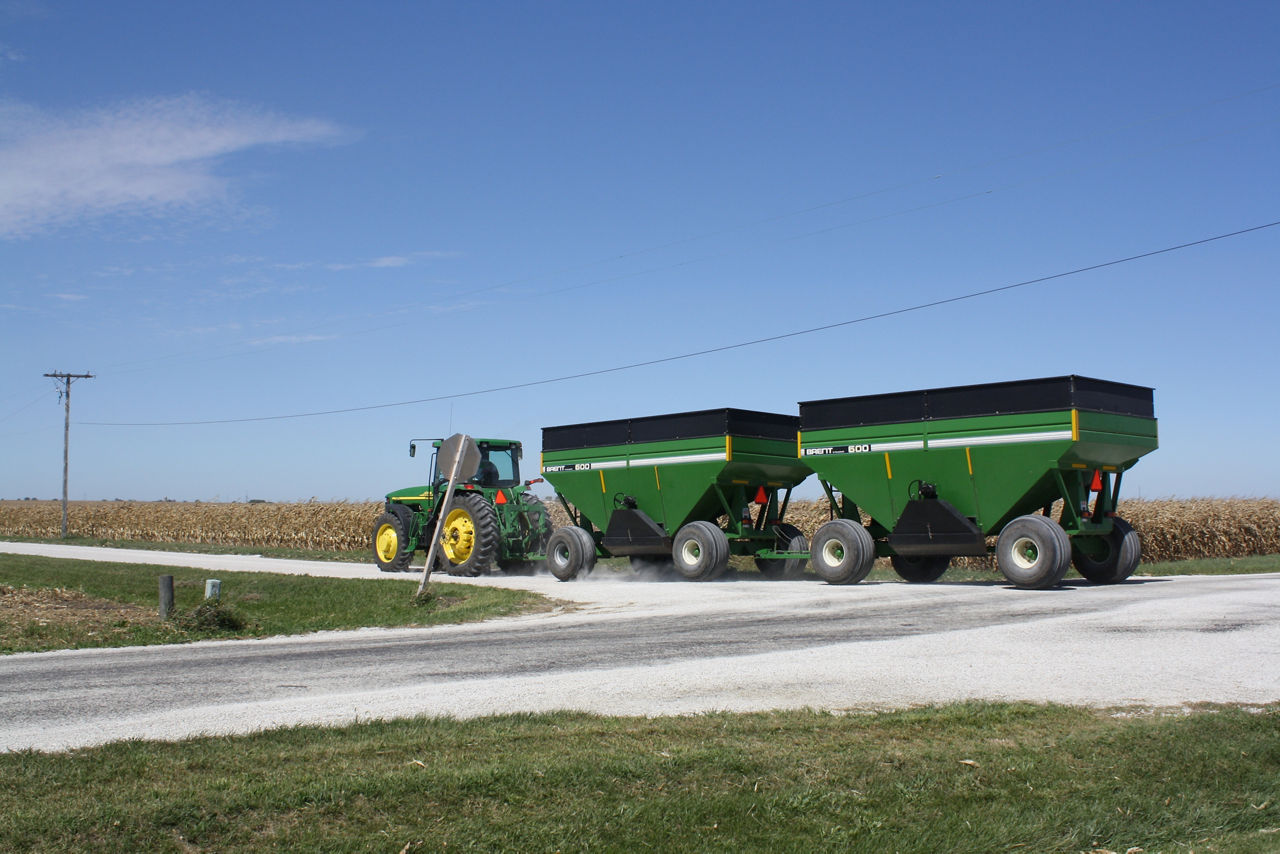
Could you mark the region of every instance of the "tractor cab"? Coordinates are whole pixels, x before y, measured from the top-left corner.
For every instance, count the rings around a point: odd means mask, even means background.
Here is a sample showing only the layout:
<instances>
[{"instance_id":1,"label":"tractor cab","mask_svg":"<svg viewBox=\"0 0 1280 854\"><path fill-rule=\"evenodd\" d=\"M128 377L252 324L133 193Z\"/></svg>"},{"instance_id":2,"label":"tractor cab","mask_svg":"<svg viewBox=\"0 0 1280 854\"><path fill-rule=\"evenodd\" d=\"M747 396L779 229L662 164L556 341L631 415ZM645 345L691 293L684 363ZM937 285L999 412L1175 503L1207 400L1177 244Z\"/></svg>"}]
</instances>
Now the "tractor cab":
<instances>
[{"instance_id":1,"label":"tractor cab","mask_svg":"<svg viewBox=\"0 0 1280 854\"><path fill-rule=\"evenodd\" d=\"M519 441L494 439L477 439L476 442L481 454L481 460L476 474L468 482L487 489L507 489L520 485L519 461L522 456L522 445ZM431 484L436 485L448 480L449 473L440 471L438 465L438 450L443 440L432 440L433 452L431 462ZM410 456L414 456L416 452L415 443L410 444Z\"/></svg>"}]
</instances>

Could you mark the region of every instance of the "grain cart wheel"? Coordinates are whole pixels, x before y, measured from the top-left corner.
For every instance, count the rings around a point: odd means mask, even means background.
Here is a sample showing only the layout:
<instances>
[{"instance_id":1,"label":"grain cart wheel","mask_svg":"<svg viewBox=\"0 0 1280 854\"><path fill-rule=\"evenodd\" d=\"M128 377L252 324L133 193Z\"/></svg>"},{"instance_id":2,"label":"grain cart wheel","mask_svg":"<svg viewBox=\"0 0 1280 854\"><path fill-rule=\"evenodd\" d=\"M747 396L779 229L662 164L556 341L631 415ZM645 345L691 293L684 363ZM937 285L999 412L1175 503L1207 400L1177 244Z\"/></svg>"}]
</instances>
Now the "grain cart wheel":
<instances>
[{"instance_id":1,"label":"grain cart wheel","mask_svg":"<svg viewBox=\"0 0 1280 854\"><path fill-rule=\"evenodd\" d=\"M756 558L754 562L759 572L767 578L774 579L797 579L802 577L808 561L806 558ZM807 552L809 547L806 539L798 528L789 524L782 523L774 526L777 550L788 551Z\"/></svg>"},{"instance_id":2,"label":"grain cart wheel","mask_svg":"<svg viewBox=\"0 0 1280 854\"><path fill-rule=\"evenodd\" d=\"M596 558L596 549L594 540L588 532L576 526L563 526L552 533L547 545L546 562L549 570L559 581L570 581L577 577L588 575L593 568Z\"/></svg>"},{"instance_id":3,"label":"grain cart wheel","mask_svg":"<svg viewBox=\"0 0 1280 854\"><path fill-rule=\"evenodd\" d=\"M1025 589L1044 589L1060 584L1070 564L1069 541L1064 544L1061 527L1050 518L1040 515L1029 515L1016 518L1004 527L997 540L996 555L998 566L1007 579L1017 587Z\"/></svg>"},{"instance_id":4,"label":"grain cart wheel","mask_svg":"<svg viewBox=\"0 0 1280 854\"><path fill-rule=\"evenodd\" d=\"M373 528L372 541L375 560L380 570L384 572L409 572L412 553L406 550L408 538L405 521L398 513L384 512L376 518Z\"/></svg>"},{"instance_id":5,"label":"grain cart wheel","mask_svg":"<svg viewBox=\"0 0 1280 854\"><path fill-rule=\"evenodd\" d=\"M830 584L852 584L863 580L872 569L875 557L875 544L865 526L848 519L834 519L823 524L815 534L811 552L811 558L815 572L820 578Z\"/></svg>"},{"instance_id":6,"label":"grain cart wheel","mask_svg":"<svg viewBox=\"0 0 1280 854\"><path fill-rule=\"evenodd\" d=\"M1126 521L1118 517L1113 519L1113 529L1110 535L1093 537L1079 536L1072 539L1072 562L1082 577L1096 584L1112 584L1121 582L1128 578L1137 567L1141 557L1141 547L1138 535Z\"/></svg>"},{"instance_id":7,"label":"grain cart wheel","mask_svg":"<svg viewBox=\"0 0 1280 854\"><path fill-rule=\"evenodd\" d=\"M947 556L914 556L892 555L891 562L894 570L903 580L913 583L927 583L937 581L945 572L949 566L951 558Z\"/></svg>"},{"instance_id":8,"label":"grain cart wheel","mask_svg":"<svg viewBox=\"0 0 1280 854\"><path fill-rule=\"evenodd\" d=\"M728 568L729 548L727 538L722 530L712 523L699 520L687 524L679 529L673 542L673 560L676 571L687 580L702 581L711 580L722 574Z\"/></svg>"},{"instance_id":9,"label":"grain cart wheel","mask_svg":"<svg viewBox=\"0 0 1280 854\"><path fill-rule=\"evenodd\" d=\"M499 551L499 528L495 510L484 498L482 494L475 492L460 492L455 495L445 522L441 538L441 548L444 564L449 574L461 576L477 576L487 571Z\"/></svg>"}]
</instances>

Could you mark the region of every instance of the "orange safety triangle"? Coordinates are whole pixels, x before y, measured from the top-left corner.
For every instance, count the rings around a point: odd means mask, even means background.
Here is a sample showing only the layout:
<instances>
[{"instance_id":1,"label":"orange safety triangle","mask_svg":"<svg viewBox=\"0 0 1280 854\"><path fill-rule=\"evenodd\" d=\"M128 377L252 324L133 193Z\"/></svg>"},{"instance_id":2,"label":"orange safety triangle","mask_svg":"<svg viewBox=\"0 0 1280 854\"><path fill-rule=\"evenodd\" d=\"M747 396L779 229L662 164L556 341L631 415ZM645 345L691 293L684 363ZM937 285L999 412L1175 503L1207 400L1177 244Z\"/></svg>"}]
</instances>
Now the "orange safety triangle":
<instances>
[{"instance_id":1,"label":"orange safety triangle","mask_svg":"<svg viewBox=\"0 0 1280 854\"><path fill-rule=\"evenodd\" d=\"M509 502L506 497L504 492L498 491L495 496L494 503L497 505L503 505Z\"/></svg>"},{"instance_id":2,"label":"orange safety triangle","mask_svg":"<svg viewBox=\"0 0 1280 854\"><path fill-rule=\"evenodd\" d=\"M754 502L759 505L766 505L769 500L768 495L764 487L760 486L758 489Z\"/></svg>"},{"instance_id":3,"label":"orange safety triangle","mask_svg":"<svg viewBox=\"0 0 1280 854\"><path fill-rule=\"evenodd\" d=\"M1102 484L1101 471L1096 469L1095 470L1090 490L1094 492L1100 492L1102 489Z\"/></svg>"}]
</instances>

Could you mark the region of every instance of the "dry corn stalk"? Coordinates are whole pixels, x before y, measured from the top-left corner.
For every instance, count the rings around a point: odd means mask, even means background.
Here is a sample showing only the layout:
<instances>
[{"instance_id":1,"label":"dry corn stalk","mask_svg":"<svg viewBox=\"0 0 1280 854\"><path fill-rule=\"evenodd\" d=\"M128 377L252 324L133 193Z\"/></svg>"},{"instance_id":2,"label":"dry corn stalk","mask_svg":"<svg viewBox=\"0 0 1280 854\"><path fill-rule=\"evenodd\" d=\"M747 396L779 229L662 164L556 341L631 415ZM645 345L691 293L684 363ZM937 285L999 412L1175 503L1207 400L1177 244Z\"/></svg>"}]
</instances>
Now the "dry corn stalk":
<instances>
[{"instance_id":1,"label":"dry corn stalk","mask_svg":"<svg viewBox=\"0 0 1280 854\"><path fill-rule=\"evenodd\" d=\"M210 544L247 547L280 547L310 550L368 552L373 521L383 506L378 502L229 503L104 501L70 503L68 532L73 536L118 540ZM1211 499L1125 500L1119 510L1141 535L1144 562L1280 553L1280 499ZM57 538L60 530L60 503L55 501L0 501L0 537ZM825 501L795 501L788 510L788 520L810 537L829 516ZM568 521L557 500L546 501L556 526Z\"/></svg>"}]
</instances>

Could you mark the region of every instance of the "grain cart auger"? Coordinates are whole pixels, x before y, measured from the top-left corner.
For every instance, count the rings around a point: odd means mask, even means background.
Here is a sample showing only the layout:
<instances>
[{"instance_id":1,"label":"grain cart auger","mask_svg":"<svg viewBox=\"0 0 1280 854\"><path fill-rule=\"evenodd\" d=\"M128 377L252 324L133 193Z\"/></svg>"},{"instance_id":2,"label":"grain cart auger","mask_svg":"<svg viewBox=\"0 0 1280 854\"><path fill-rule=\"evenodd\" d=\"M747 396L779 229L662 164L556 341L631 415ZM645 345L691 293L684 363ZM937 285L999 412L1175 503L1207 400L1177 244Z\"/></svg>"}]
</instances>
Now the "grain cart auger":
<instances>
[{"instance_id":1,"label":"grain cart auger","mask_svg":"<svg viewBox=\"0 0 1280 854\"><path fill-rule=\"evenodd\" d=\"M808 557L805 536L783 520L792 488L811 473L797 454L798 418L793 416L733 409L711 410L552 427L543 429L542 473L555 488L574 523L555 530L548 543L547 567L564 582L591 570L598 555L629 557L633 563L670 566L687 580L711 580L726 571L730 554L752 556L761 572L772 577L794 577L803 572Z\"/></svg>"},{"instance_id":2,"label":"grain cart auger","mask_svg":"<svg viewBox=\"0 0 1280 854\"><path fill-rule=\"evenodd\" d=\"M552 523L543 504L528 488L542 479L520 481L519 467L523 447L517 440L477 439L481 457L476 477L455 487L453 500L445 518L437 565L453 575L474 576L487 572L494 565L506 571L516 571L544 558ZM385 508L374 523L372 537L375 560L382 571L409 571L414 552L428 549L449 474L438 469L438 452L443 440L432 440L431 478L429 485L403 489L387 494ZM416 456L416 441L410 443L410 456Z\"/></svg>"},{"instance_id":3,"label":"grain cart auger","mask_svg":"<svg viewBox=\"0 0 1280 854\"><path fill-rule=\"evenodd\" d=\"M831 583L854 583L865 577L876 554L890 556L896 572L907 581L926 582L940 578L954 556L988 555L987 536L998 535L994 550L999 569L1016 587L1038 589L1059 585L1072 562L1083 577L1096 583L1118 583L1131 575L1141 557L1138 536L1117 513L1122 474L1158 445L1152 388L1072 376L805 402L800 403L801 455L821 480L835 517L816 531L812 548L814 571ZM1057 521L1049 513L1059 500L1062 507Z\"/></svg>"}]
</instances>

